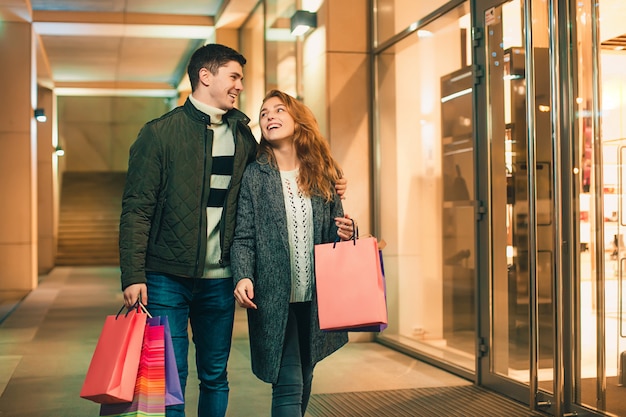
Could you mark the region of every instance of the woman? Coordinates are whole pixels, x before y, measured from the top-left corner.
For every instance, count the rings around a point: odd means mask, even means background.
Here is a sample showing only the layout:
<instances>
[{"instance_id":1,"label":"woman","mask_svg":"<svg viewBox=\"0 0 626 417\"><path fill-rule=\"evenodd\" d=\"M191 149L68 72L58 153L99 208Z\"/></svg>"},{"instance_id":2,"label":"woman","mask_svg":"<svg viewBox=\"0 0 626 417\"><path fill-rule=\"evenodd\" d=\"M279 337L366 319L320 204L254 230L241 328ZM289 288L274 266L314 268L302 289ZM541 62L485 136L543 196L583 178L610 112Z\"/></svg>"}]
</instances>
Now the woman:
<instances>
[{"instance_id":1,"label":"woman","mask_svg":"<svg viewBox=\"0 0 626 417\"><path fill-rule=\"evenodd\" d=\"M341 170L332 157L328 144L322 136L314 116L307 107L292 97L280 91L272 90L265 96L260 113L261 141L256 161L247 167L242 180L235 235L232 250L232 269L235 286L234 295L240 306L247 308L253 374L262 380L272 384L272 417L303 417L308 403L315 364L347 343L348 339L346 332L322 332L319 325L314 276L314 244L333 242L337 236L345 241L352 237L352 221L348 215L344 216L340 198L336 194L334 184L341 176Z\"/></svg>"}]
</instances>

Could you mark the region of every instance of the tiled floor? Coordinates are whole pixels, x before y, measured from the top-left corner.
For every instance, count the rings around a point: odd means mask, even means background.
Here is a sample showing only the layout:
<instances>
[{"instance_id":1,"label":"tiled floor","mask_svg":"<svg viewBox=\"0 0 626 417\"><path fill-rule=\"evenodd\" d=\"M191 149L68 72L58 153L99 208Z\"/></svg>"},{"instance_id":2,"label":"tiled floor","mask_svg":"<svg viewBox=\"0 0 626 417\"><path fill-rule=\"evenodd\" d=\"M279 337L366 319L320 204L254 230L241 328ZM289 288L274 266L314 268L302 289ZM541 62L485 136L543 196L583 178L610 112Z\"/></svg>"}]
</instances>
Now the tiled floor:
<instances>
[{"instance_id":1,"label":"tiled floor","mask_svg":"<svg viewBox=\"0 0 626 417\"><path fill-rule=\"evenodd\" d=\"M118 311L122 304L118 267L62 267L41 278L40 286L17 305L4 321L0 318L0 417L73 417L98 416L99 406L78 396L105 317ZM465 380L375 343L367 342L352 342L320 363L315 372L313 394L463 385L471 384ZM237 309L233 346L229 367L231 390L228 417L260 417L269 415L270 387L253 376L250 370L245 310ZM196 374L191 374L187 395L187 416L195 416L197 401ZM189 363L193 363L192 351Z\"/></svg>"}]
</instances>

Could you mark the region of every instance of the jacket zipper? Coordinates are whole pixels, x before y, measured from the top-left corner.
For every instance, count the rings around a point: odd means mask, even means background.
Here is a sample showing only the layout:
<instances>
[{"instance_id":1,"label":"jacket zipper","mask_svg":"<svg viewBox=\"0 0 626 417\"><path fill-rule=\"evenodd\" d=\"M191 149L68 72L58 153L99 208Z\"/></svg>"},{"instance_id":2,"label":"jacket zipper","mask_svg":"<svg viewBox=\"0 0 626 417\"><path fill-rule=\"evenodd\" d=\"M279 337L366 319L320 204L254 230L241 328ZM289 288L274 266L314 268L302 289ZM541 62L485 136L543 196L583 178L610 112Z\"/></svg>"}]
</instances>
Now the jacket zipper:
<instances>
[{"instance_id":1,"label":"jacket zipper","mask_svg":"<svg viewBox=\"0 0 626 417\"><path fill-rule=\"evenodd\" d=\"M203 169L201 190L200 207L199 228L195 271L196 269L196 275L202 275L204 271L200 271L200 267L201 259L202 254L200 253L202 246L203 232L205 236L208 231L202 229L202 219L206 214L206 204L202 204L205 200L205 189L207 161L208 157L207 155L208 137L209 124L208 126L207 124L204 132L203 155ZM205 213L201 213L203 209ZM206 259L206 252L204 256Z\"/></svg>"},{"instance_id":2,"label":"jacket zipper","mask_svg":"<svg viewBox=\"0 0 626 417\"><path fill-rule=\"evenodd\" d=\"M233 139L234 144L233 165L233 173L231 176L231 181L229 186L226 192L223 209L220 222L220 256L218 262L222 269L225 265L223 258L223 245L224 247L226 217L228 212L228 200L233 180L234 180L235 168L237 161L237 129L238 123L236 120L232 129Z\"/></svg>"}]
</instances>

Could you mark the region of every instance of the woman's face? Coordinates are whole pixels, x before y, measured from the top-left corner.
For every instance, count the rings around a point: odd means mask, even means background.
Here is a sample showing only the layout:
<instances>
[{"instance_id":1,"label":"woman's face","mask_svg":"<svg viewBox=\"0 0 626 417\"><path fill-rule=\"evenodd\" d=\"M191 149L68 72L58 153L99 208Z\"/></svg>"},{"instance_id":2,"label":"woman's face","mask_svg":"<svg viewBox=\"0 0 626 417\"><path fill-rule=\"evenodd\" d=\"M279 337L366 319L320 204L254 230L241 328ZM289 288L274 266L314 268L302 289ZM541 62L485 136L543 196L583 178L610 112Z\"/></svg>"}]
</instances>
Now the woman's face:
<instances>
[{"instance_id":1,"label":"woman's face","mask_svg":"<svg viewBox=\"0 0 626 417\"><path fill-rule=\"evenodd\" d=\"M287 139L291 140L295 130L295 122L293 118L289 113L283 101L276 97L271 97L263 103L260 113L260 126L264 138L270 142L276 142Z\"/></svg>"}]
</instances>

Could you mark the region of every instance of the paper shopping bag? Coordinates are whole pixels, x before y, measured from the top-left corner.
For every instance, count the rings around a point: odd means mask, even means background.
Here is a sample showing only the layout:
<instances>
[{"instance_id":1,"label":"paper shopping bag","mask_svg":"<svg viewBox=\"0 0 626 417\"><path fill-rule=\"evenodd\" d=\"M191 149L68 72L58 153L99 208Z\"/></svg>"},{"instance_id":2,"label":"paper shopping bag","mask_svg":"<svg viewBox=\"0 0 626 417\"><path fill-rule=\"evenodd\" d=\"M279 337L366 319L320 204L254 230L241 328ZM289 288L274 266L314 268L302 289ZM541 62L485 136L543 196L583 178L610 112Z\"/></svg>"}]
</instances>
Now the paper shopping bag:
<instances>
[{"instance_id":1,"label":"paper shopping bag","mask_svg":"<svg viewBox=\"0 0 626 417\"><path fill-rule=\"evenodd\" d=\"M80 393L81 397L101 404L127 402L132 400L137 376L147 315L139 309L132 309L125 314L121 314L122 310L116 315L111 315L106 318L86 375L84 383Z\"/></svg>"},{"instance_id":2,"label":"paper shopping bag","mask_svg":"<svg viewBox=\"0 0 626 417\"><path fill-rule=\"evenodd\" d=\"M166 316L161 316L161 322L164 326L165 367L166 394L165 401L166 406L182 404L184 403L184 396L182 392L172 341L171 333L168 321Z\"/></svg>"},{"instance_id":3,"label":"paper shopping bag","mask_svg":"<svg viewBox=\"0 0 626 417\"><path fill-rule=\"evenodd\" d=\"M315 274L320 326L321 330L332 330L383 325L387 323L387 313L384 284L379 250L377 241L373 236L354 240L315 245Z\"/></svg>"},{"instance_id":4,"label":"paper shopping bag","mask_svg":"<svg viewBox=\"0 0 626 417\"><path fill-rule=\"evenodd\" d=\"M388 323L380 323L380 324L360 326L341 328L336 329L335 331L363 332L381 332L388 327ZM383 286L386 300L386 285L384 267L381 244L379 241L379 254L381 266L381 270L383 282Z\"/></svg>"},{"instance_id":5,"label":"paper shopping bag","mask_svg":"<svg viewBox=\"0 0 626 417\"><path fill-rule=\"evenodd\" d=\"M161 317L147 318L141 353L141 357L135 386L134 395L131 402L120 404L102 404L100 410L100 416L133 417L165 417L165 326L161 323Z\"/></svg>"}]
</instances>

